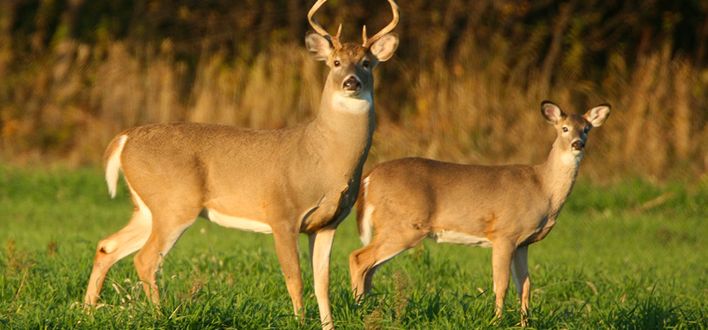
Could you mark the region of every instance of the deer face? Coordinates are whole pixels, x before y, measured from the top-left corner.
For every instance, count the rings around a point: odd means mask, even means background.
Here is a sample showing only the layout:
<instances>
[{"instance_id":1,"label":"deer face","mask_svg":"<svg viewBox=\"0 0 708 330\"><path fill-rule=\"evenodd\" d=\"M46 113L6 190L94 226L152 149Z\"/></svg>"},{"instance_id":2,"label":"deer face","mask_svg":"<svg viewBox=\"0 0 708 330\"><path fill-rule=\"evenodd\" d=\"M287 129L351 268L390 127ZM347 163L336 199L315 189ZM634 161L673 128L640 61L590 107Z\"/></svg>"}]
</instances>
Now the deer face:
<instances>
[{"instance_id":1,"label":"deer face","mask_svg":"<svg viewBox=\"0 0 708 330\"><path fill-rule=\"evenodd\" d=\"M394 0L388 0L392 11L393 19L387 26L370 38L368 38L365 25L362 30L362 37L363 41L361 45L353 43L341 43L340 38L342 26L340 25L336 35L332 36L314 20L313 16L327 0L318 0L308 12L308 20L315 33L307 34L306 41L307 50L318 60L325 61L330 70L327 80L327 88L342 96L367 99L371 99L373 88L373 79L372 70L378 63L388 60L396 50L398 43L398 38L390 33L398 23L399 17L398 7Z\"/></svg>"},{"instance_id":2,"label":"deer face","mask_svg":"<svg viewBox=\"0 0 708 330\"><path fill-rule=\"evenodd\" d=\"M387 60L393 55L398 44L398 38L393 35L385 35L373 43L370 48L353 43L346 43L338 47L325 37L314 33L307 36L306 41L307 48L317 60L325 61L330 70L327 82L333 90L350 97L356 97L370 95L373 89L373 77L372 70L379 63Z\"/></svg>"},{"instance_id":3,"label":"deer face","mask_svg":"<svg viewBox=\"0 0 708 330\"><path fill-rule=\"evenodd\" d=\"M571 154L577 158L581 158L583 154L589 131L594 127L598 127L602 125L609 115L611 106L602 104L589 110L584 115L572 114L568 115L561 110L558 106L548 101L543 101L541 107L541 111L543 116L549 123L553 124L557 132L556 144L554 146L560 148L565 153Z\"/></svg>"}]
</instances>

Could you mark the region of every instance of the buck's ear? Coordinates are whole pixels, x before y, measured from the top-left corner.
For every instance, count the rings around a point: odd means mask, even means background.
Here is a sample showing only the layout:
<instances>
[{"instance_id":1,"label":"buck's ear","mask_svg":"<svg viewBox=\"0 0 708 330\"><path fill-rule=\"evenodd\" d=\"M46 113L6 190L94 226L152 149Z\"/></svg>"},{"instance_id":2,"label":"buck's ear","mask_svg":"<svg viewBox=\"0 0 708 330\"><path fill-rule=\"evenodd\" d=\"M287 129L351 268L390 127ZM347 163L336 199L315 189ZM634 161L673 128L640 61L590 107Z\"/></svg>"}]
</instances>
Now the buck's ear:
<instances>
[{"instance_id":1,"label":"buck's ear","mask_svg":"<svg viewBox=\"0 0 708 330\"><path fill-rule=\"evenodd\" d=\"M598 127L602 125L608 117L610 113L611 109L610 104L602 104L587 111L583 116L587 121L591 123L593 127Z\"/></svg>"},{"instance_id":2,"label":"buck's ear","mask_svg":"<svg viewBox=\"0 0 708 330\"><path fill-rule=\"evenodd\" d=\"M305 40L308 51L312 54L315 59L319 61L326 61L333 50L333 46L328 39L316 33L311 33L306 36Z\"/></svg>"},{"instance_id":3,"label":"buck's ear","mask_svg":"<svg viewBox=\"0 0 708 330\"><path fill-rule=\"evenodd\" d=\"M374 42L369 48L372 55L376 58L378 62L382 62L386 61L392 57L399 44L399 39L397 35L393 34L386 34Z\"/></svg>"},{"instance_id":4,"label":"buck's ear","mask_svg":"<svg viewBox=\"0 0 708 330\"><path fill-rule=\"evenodd\" d=\"M544 117L546 121L552 124L556 124L562 120L566 115L560 108L560 107L555 104L551 102L546 100L541 103L541 112Z\"/></svg>"}]
</instances>

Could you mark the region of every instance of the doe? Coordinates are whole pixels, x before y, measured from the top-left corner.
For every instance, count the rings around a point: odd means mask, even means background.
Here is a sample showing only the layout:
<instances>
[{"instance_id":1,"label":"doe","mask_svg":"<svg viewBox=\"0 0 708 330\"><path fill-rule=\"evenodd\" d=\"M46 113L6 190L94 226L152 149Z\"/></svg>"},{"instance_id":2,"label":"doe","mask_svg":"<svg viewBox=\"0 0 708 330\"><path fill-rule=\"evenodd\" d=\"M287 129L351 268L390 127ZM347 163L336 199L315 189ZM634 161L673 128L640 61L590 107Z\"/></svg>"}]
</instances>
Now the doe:
<instances>
[{"instance_id":1,"label":"doe","mask_svg":"<svg viewBox=\"0 0 708 330\"><path fill-rule=\"evenodd\" d=\"M557 135L547 159L544 163L535 166L525 165L488 166L455 164L419 158L406 158L383 163L374 168L363 180L358 207L357 221L362 241L366 246L350 254L350 268L352 288L358 301L370 290L373 275L377 268L400 253L417 245L426 237L432 237L436 242L462 244L492 248L493 287L496 296L495 317L500 319L511 270L521 302L521 325L527 325L530 293L530 282L527 263L528 246L543 239L556 223L556 219L573 186L590 129L602 125L610 113L610 105L601 105L588 110L584 115L566 114L556 105L546 100L541 105L541 114L555 128Z\"/></svg>"}]
</instances>

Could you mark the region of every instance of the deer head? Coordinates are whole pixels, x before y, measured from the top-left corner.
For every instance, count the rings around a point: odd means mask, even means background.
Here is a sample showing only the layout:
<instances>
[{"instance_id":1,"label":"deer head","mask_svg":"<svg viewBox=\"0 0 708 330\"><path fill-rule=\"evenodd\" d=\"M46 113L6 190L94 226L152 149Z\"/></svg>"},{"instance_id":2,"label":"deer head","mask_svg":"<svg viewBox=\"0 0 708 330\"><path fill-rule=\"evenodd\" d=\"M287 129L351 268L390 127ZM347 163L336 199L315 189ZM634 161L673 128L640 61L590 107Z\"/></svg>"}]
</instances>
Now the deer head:
<instances>
[{"instance_id":1,"label":"deer head","mask_svg":"<svg viewBox=\"0 0 708 330\"><path fill-rule=\"evenodd\" d=\"M359 44L355 43L341 43L340 38L342 27L340 23L336 36L332 36L313 19L314 14L327 0L318 0L309 11L308 20L315 33L308 34L305 41L308 50L318 61L324 61L330 69L325 88L343 96L358 98L371 98L373 86L373 79L372 70L379 62L383 62L391 58L398 45L398 37L389 33L398 25L399 18L398 7L394 0L388 1L392 9L393 19L389 24L371 38L367 37L365 25L362 30L363 43Z\"/></svg>"},{"instance_id":2,"label":"deer head","mask_svg":"<svg viewBox=\"0 0 708 330\"><path fill-rule=\"evenodd\" d=\"M557 136L554 148L558 148L565 154L572 154L577 159L582 158L589 131L594 127L598 127L602 125L609 115L610 111L610 106L606 104L599 105L589 110L584 115L572 114L568 115L561 110L560 107L549 101L543 101L541 105L541 112L545 120L554 126L557 132Z\"/></svg>"}]
</instances>

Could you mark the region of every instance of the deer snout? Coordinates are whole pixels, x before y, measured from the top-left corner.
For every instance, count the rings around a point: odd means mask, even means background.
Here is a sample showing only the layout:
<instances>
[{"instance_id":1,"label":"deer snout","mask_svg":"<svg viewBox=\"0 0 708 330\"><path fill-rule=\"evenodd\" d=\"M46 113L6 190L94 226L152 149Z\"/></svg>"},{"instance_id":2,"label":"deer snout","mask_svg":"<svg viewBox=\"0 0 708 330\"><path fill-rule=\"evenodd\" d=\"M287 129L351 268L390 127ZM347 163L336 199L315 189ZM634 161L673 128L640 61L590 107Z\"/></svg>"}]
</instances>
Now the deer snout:
<instances>
[{"instance_id":1,"label":"deer snout","mask_svg":"<svg viewBox=\"0 0 708 330\"><path fill-rule=\"evenodd\" d=\"M342 86L344 90L348 91L352 91L356 92L360 90L362 85L358 78L356 76L352 75L345 79Z\"/></svg>"},{"instance_id":2,"label":"deer snout","mask_svg":"<svg viewBox=\"0 0 708 330\"><path fill-rule=\"evenodd\" d=\"M577 141L572 142L571 146L573 150L579 151L583 150L584 146L584 142L581 140L575 140Z\"/></svg>"}]
</instances>

